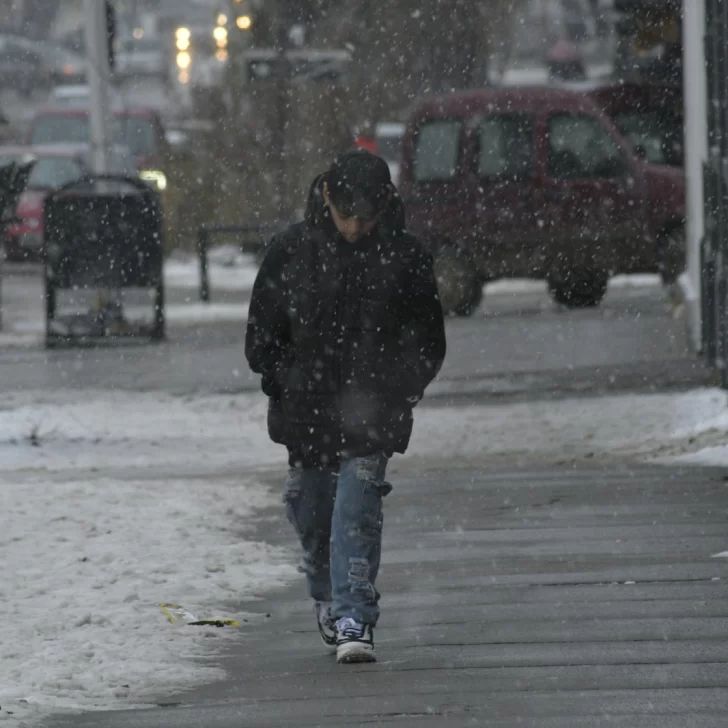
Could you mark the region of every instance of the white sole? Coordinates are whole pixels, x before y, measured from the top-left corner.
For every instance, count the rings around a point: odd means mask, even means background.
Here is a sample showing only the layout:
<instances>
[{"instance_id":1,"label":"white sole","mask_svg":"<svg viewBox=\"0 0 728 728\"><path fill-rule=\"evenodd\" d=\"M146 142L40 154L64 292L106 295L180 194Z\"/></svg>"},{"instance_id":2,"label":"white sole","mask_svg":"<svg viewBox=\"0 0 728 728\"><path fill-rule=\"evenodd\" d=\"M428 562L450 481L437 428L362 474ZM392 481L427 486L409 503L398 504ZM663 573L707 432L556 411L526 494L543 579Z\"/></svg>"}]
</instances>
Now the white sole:
<instances>
[{"instance_id":1,"label":"white sole","mask_svg":"<svg viewBox=\"0 0 728 728\"><path fill-rule=\"evenodd\" d=\"M348 643L337 647L337 663L342 664L367 663L376 662L376 656L372 647L362 643Z\"/></svg>"}]
</instances>

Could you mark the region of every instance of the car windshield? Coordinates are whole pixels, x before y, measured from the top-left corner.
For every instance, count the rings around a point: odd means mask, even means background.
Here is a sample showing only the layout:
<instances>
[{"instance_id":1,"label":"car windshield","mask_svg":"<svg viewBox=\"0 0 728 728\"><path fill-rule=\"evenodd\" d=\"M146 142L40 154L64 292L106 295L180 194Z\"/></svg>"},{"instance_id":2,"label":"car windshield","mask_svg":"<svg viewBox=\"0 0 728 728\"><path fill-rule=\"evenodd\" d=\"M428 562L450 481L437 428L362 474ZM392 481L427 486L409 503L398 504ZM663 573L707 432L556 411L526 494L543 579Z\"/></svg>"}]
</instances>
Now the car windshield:
<instances>
[{"instance_id":1,"label":"car windshield","mask_svg":"<svg viewBox=\"0 0 728 728\"><path fill-rule=\"evenodd\" d=\"M83 175L83 167L79 161L71 157L38 157L29 178L27 187L36 189L55 188L62 186L78 178Z\"/></svg>"},{"instance_id":2,"label":"car windshield","mask_svg":"<svg viewBox=\"0 0 728 728\"><path fill-rule=\"evenodd\" d=\"M614 120L622 135L636 148L642 148L645 158L649 163L676 166L683 166L683 130L681 120L670 115L666 115L656 111L634 111L617 114Z\"/></svg>"},{"instance_id":3,"label":"car windshield","mask_svg":"<svg viewBox=\"0 0 728 728\"><path fill-rule=\"evenodd\" d=\"M34 189L57 188L75 180L82 176L92 166L89 154L83 152L83 162L81 156L40 156L35 159L35 165L29 177L27 188ZM129 152L114 150L111 156L111 173L131 177L137 177L137 170ZM25 162L33 157L32 153L24 154L0 154L0 167L15 163Z\"/></svg>"},{"instance_id":4,"label":"car windshield","mask_svg":"<svg viewBox=\"0 0 728 728\"><path fill-rule=\"evenodd\" d=\"M40 117L36 120L30 142L34 145L57 144L87 144L90 136L89 121L87 115L76 115L49 114ZM129 116L116 119L114 125L114 142L129 148L134 155L152 155L156 153L155 135L152 123L145 119Z\"/></svg>"}]
</instances>

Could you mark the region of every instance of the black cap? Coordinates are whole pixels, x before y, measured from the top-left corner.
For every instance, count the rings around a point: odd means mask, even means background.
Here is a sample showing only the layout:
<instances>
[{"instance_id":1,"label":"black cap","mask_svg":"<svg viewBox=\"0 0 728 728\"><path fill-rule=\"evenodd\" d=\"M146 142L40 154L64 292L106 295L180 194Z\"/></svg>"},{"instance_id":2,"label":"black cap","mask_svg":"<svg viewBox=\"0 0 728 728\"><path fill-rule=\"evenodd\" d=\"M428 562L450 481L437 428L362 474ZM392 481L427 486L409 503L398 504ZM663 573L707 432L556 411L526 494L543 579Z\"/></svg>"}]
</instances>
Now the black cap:
<instances>
[{"instance_id":1,"label":"black cap","mask_svg":"<svg viewBox=\"0 0 728 728\"><path fill-rule=\"evenodd\" d=\"M368 151L361 149L348 152L336 159L326 176L329 198L338 212L345 217L355 217L366 220L373 218L384 208L392 189L392 183L388 165L384 160Z\"/></svg>"}]
</instances>

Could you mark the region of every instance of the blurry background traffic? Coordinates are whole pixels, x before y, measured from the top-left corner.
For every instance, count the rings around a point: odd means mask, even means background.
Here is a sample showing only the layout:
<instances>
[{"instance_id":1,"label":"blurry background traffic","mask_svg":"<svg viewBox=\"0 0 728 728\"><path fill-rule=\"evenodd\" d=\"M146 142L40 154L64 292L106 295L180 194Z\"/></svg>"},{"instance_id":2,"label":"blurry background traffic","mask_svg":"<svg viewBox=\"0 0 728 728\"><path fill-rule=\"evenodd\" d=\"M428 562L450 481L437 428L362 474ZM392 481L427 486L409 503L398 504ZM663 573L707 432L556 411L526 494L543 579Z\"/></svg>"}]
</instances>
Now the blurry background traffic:
<instances>
[{"instance_id":1,"label":"blurry background traffic","mask_svg":"<svg viewBox=\"0 0 728 728\"><path fill-rule=\"evenodd\" d=\"M680 167L682 163L681 33L679 3L614 0L417 0L387 3L367 0L117 0L108 3L113 118L114 170L131 169L162 193L167 247L192 249L199 224L289 220L300 214L310 180L337 154L358 144L385 156L396 180L400 162L400 144L410 109L422 94L504 85L570 86L593 94L601 88L607 104L617 85L630 82L653 90L622 115L620 131L653 162ZM0 158L7 160L35 155L39 161L4 241L8 257L33 256L41 236L43 196L87 169L89 134L88 66L94 62L85 49L82 0L0 0Z\"/></svg>"}]
</instances>

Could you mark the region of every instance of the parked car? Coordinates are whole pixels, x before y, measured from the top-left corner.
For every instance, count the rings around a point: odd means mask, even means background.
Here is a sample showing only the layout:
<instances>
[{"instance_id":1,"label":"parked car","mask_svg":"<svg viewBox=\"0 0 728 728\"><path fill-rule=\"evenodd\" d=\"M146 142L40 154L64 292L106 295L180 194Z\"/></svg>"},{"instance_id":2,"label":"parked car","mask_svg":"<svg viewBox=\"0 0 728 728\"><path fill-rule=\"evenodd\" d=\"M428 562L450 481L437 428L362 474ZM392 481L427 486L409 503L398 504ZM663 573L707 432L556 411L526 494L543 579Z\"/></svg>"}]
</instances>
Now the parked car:
<instances>
[{"instance_id":1,"label":"parked car","mask_svg":"<svg viewBox=\"0 0 728 728\"><path fill-rule=\"evenodd\" d=\"M24 192L18 199L14 220L4 231L5 259L16 261L38 258L42 249L43 237L43 212L45 199L52 191L87 174L92 169L89 147L85 145L58 145L46 147L0 147L0 167L13 162L35 161ZM127 148L117 146L113 148L111 156L111 173L136 177L137 171L131 151Z\"/></svg>"},{"instance_id":2,"label":"parked car","mask_svg":"<svg viewBox=\"0 0 728 728\"><path fill-rule=\"evenodd\" d=\"M166 163L168 156L168 145L163 124L159 113L152 109L136 107L123 108L113 111L114 121L114 143L128 147L133 153L140 177L150 182L161 192L167 188ZM39 110L34 117L29 126L25 142L30 145L71 144L87 144L90 137L88 108L68 106L57 106Z\"/></svg>"},{"instance_id":3,"label":"parked car","mask_svg":"<svg viewBox=\"0 0 728 728\"><path fill-rule=\"evenodd\" d=\"M530 277L547 279L554 300L573 307L597 305L605 294L610 274L660 271L666 280L674 280L684 265L684 180L680 169L648 162L620 133L617 127L588 94L567 89L530 88L490 88L422 98L414 107L405 135L399 188L407 206L409 227L426 240L434 251L436 274L445 311L468 315L480 303L483 282L500 277Z\"/></svg>"},{"instance_id":4,"label":"parked car","mask_svg":"<svg viewBox=\"0 0 728 728\"><path fill-rule=\"evenodd\" d=\"M86 63L84 59L65 48L45 41L38 41L11 34L1 34L0 39L0 81L4 88L12 88L22 95L27 96L37 90L46 90L55 85L84 82L86 77Z\"/></svg>"}]
</instances>

